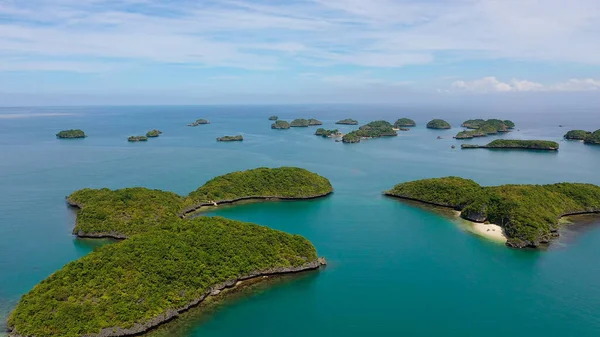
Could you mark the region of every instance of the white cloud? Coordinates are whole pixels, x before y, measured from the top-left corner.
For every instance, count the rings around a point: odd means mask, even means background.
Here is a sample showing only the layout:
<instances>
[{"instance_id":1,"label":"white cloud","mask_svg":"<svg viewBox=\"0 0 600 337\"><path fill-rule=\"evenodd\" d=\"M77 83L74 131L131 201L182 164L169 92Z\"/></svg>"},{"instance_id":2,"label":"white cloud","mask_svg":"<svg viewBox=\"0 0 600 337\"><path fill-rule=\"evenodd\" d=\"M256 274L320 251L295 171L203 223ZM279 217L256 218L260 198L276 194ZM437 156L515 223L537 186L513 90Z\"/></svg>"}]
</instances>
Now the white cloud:
<instances>
[{"instance_id":1,"label":"white cloud","mask_svg":"<svg viewBox=\"0 0 600 337\"><path fill-rule=\"evenodd\" d=\"M486 77L470 81L454 81L451 86L455 91L463 91L477 93L508 92L520 92L543 91L600 91L600 81L592 79L571 79L566 82L546 85L526 80L513 79L508 82L503 82L494 77Z\"/></svg>"},{"instance_id":2,"label":"white cloud","mask_svg":"<svg viewBox=\"0 0 600 337\"><path fill-rule=\"evenodd\" d=\"M140 62L178 63L212 67L232 67L252 69L280 69L296 62L309 66L353 65L357 66L393 68L409 65L458 60L494 59L573 62L600 66L600 1L594 0L458 0L436 1L392 0L304 0L279 2L243 0L232 1L212 0L200 1L118 0L5 0L0 3L0 63L8 57L30 58L28 67L41 69L56 68L56 64L45 63L46 57L69 59L102 58ZM508 83L520 90L538 90L534 83ZM507 86L487 80L488 90L506 90ZM79 63L73 63L73 70L86 68ZM578 83L570 86L591 85Z\"/></svg>"}]
</instances>

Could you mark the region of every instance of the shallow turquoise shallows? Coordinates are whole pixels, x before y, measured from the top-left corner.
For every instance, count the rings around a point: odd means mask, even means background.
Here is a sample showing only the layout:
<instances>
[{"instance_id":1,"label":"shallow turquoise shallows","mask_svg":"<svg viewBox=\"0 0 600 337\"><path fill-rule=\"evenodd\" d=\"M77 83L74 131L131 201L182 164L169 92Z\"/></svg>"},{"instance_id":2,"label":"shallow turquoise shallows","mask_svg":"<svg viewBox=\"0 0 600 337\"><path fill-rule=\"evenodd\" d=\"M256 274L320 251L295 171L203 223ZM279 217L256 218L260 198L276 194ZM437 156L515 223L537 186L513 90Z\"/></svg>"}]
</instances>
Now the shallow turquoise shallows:
<instances>
[{"instance_id":1,"label":"shallow turquoise shallows","mask_svg":"<svg viewBox=\"0 0 600 337\"><path fill-rule=\"evenodd\" d=\"M589 220L590 225L572 226L546 251L512 250L466 232L445 216L381 196L381 192L400 182L423 178L456 175L474 179L481 184L580 182L600 184L600 148L561 140L567 129L600 129L600 114L586 110L546 111L450 111L369 106L261 106L163 107L0 108L0 320L2 324L22 294L62 266L106 242L75 239L71 234L76 214L65 206L64 197L78 188L146 186L186 194L216 175L261 166L300 166L330 178L336 193L324 199L301 202L278 202L242 205L220 209L212 214L253 222L307 237L330 262L325 270L261 287L226 302L200 319L191 316L185 324L175 324L167 335L209 337L258 336L444 336L449 337L492 336L600 336L600 221ZM334 121L351 117L363 122L383 118L392 122L401 117L414 118L419 126L394 138L371 140L349 145L314 136L315 127L272 131L267 117L274 114L289 121L295 118L319 118L326 128L335 128ZM460 150L461 141L452 139L463 120L478 117L511 119L518 125L508 138L559 140L562 149L557 153L516 151ZM59 140L53 136L57 131L81 127L88 135L87 139ZM164 132L160 137L144 143L127 143L126 138L156 128ZM451 130L437 131L423 127L431 118L445 118L455 127ZM244 142L218 143L216 136L243 134ZM212 124L189 128L185 125L199 118L208 118ZM484 144L498 137L470 141ZM342 131L352 130L352 126L339 126Z\"/></svg>"}]
</instances>

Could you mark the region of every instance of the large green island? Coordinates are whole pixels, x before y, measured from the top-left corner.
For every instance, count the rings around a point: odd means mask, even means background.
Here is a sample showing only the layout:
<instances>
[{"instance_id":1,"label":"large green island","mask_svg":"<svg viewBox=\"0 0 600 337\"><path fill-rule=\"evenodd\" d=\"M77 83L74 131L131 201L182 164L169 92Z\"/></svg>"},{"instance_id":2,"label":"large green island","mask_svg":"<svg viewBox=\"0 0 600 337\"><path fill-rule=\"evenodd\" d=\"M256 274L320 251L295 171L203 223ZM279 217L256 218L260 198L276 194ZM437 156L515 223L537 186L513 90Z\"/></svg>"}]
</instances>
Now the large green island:
<instances>
[{"instance_id":1,"label":"large green island","mask_svg":"<svg viewBox=\"0 0 600 337\"><path fill-rule=\"evenodd\" d=\"M336 124L343 125L357 125L360 123L356 120L352 119L347 118L349 119L343 119L336 122Z\"/></svg>"},{"instance_id":2,"label":"large green island","mask_svg":"<svg viewBox=\"0 0 600 337\"><path fill-rule=\"evenodd\" d=\"M477 137L484 137L490 135L495 135L495 134L508 132L516 126L512 121L508 120L492 119L487 120L479 119L473 120L468 120L464 122L461 126L472 130L466 131L462 131L457 134L454 138L459 139L471 139Z\"/></svg>"},{"instance_id":3,"label":"large green island","mask_svg":"<svg viewBox=\"0 0 600 337\"><path fill-rule=\"evenodd\" d=\"M451 129L451 125L447 122L445 120L439 119L434 119L427 123L426 127L430 129Z\"/></svg>"},{"instance_id":4,"label":"large green island","mask_svg":"<svg viewBox=\"0 0 600 337\"><path fill-rule=\"evenodd\" d=\"M346 134L342 138L343 143L359 143L363 139L377 138L384 137L390 137L397 136L397 132L394 129L392 124L386 121L381 120L377 121L374 121L360 127L359 129Z\"/></svg>"},{"instance_id":5,"label":"large green island","mask_svg":"<svg viewBox=\"0 0 600 337\"><path fill-rule=\"evenodd\" d=\"M108 189L82 189L66 198L69 204L79 209L74 233L81 237L111 237L123 240L105 245L86 256L68 264L47 278L22 297L7 321L11 337L113 337L141 335L177 317L182 313L196 306L210 296L218 295L221 291L242 284L247 280L317 269L326 263L324 259L318 258L314 246L305 238L254 224L214 217L183 218L182 209L201 202L216 204L215 200L226 198L225 202L252 197L268 199L274 196L290 199L314 198L331 193L332 188L328 180L311 172L299 168L283 167L274 169L264 168L232 173L213 179L187 197L182 197L174 193L144 188Z\"/></svg>"},{"instance_id":6,"label":"large green island","mask_svg":"<svg viewBox=\"0 0 600 337\"><path fill-rule=\"evenodd\" d=\"M228 142L243 141L243 136L241 135L237 135L235 136L228 136L218 137L217 140L219 142Z\"/></svg>"},{"instance_id":7,"label":"large green island","mask_svg":"<svg viewBox=\"0 0 600 337\"><path fill-rule=\"evenodd\" d=\"M559 219L564 216L600 212L600 187L595 185L574 183L561 183L549 185L508 185L484 187L471 180L455 177L445 177L408 182L399 184L383 194L390 196L440 206L452 208L461 212L461 217L474 222L489 222L502 227L508 240L507 245L514 248L537 247L549 243L552 237L558 237Z\"/></svg>"},{"instance_id":8,"label":"large green island","mask_svg":"<svg viewBox=\"0 0 600 337\"><path fill-rule=\"evenodd\" d=\"M399 118L394 124L394 128L398 129L406 127L412 127L416 126L416 124L414 120L407 118Z\"/></svg>"},{"instance_id":9,"label":"large green island","mask_svg":"<svg viewBox=\"0 0 600 337\"><path fill-rule=\"evenodd\" d=\"M513 149L534 150L553 151L557 151L559 148L559 144L553 141L535 140L521 140L503 139L499 139L491 142L486 145L462 144L461 147L463 149L476 149L480 148L493 149Z\"/></svg>"},{"instance_id":10,"label":"large green island","mask_svg":"<svg viewBox=\"0 0 600 337\"><path fill-rule=\"evenodd\" d=\"M572 130L567 132L564 136L565 139L570 140L582 140L585 144L600 145L600 129L593 132L582 130Z\"/></svg>"},{"instance_id":11,"label":"large green island","mask_svg":"<svg viewBox=\"0 0 600 337\"><path fill-rule=\"evenodd\" d=\"M79 129L71 129L69 130L65 130L61 131L56 134L56 137L60 139L69 139L84 138L86 137L85 132Z\"/></svg>"},{"instance_id":12,"label":"large green island","mask_svg":"<svg viewBox=\"0 0 600 337\"><path fill-rule=\"evenodd\" d=\"M286 121L281 120L277 120L275 123L271 124L271 128L274 129L288 129L290 128L290 124Z\"/></svg>"}]
</instances>

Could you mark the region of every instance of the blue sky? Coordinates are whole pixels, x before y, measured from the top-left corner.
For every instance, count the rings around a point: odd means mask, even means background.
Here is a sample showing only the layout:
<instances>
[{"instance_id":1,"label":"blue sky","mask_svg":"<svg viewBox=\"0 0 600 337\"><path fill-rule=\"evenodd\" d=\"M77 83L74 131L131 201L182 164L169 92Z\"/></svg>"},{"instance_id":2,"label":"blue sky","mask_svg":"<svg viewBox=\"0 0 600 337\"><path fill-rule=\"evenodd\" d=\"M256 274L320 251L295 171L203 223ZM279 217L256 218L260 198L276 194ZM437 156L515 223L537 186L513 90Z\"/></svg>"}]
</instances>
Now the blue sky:
<instances>
[{"instance_id":1,"label":"blue sky","mask_svg":"<svg viewBox=\"0 0 600 337\"><path fill-rule=\"evenodd\" d=\"M221 103L251 101L269 103L275 96L284 101L330 100L335 102L395 100L404 97L446 97L450 95L475 95L573 93L600 94L600 0L296 0L286 1L252 0L213 1L209 0L0 0L0 101L18 104L42 104L50 102L105 103Z\"/></svg>"}]
</instances>

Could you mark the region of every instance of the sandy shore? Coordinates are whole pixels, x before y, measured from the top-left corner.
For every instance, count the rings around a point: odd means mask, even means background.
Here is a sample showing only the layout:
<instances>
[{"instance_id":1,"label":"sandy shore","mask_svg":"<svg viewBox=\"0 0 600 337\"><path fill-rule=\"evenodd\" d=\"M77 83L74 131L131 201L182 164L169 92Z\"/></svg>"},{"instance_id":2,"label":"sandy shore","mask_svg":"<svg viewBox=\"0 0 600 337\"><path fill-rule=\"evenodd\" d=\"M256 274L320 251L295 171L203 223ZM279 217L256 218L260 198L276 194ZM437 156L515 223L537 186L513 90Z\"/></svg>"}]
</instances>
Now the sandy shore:
<instances>
[{"instance_id":1,"label":"sandy shore","mask_svg":"<svg viewBox=\"0 0 600 337\"><path fill-rule=\"evenodd\" d=\"M493 224L488 224L473 222L460 217L460 212L456 211L455 210L455 214L460 222L464 229L472 233L493 241L503 243L507 243L507 238L501 226Z\"/></svg>"}]
</instances>

